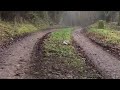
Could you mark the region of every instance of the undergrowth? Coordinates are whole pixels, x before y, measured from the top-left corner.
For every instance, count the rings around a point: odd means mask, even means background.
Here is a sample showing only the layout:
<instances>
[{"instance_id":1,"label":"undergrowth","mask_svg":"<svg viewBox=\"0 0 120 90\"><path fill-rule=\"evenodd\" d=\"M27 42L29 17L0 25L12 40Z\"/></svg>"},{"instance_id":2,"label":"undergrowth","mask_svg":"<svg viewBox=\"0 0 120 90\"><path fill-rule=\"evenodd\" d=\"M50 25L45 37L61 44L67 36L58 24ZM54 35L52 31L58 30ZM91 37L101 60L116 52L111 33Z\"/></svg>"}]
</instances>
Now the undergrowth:
<instances>
[{"instance_id":1,"label":"undergrowth","mask_svg":"<svg viewBox=\"0 0 120 90\"><path fill-rule=\"evenodd\" d=\"M38 25L27 22L20 23L16 23L10 22L0 21L0 42L3 42L9 40L14 38L12 37L18 36L22 36L22 35L30 33L35 32L39 30L41 30L49 27L49 24L44 22L39 23Z\"/></svg>"},{"instance_id":2,"label":"undergrowth","mask_svg":"<svg viewBox=\"0 0 120 90\"><path fill-rule=\"evenodd\" d=\"M87 34L90 38L95 40L96 42L100 42L106 45L119 46L120 46L120 31L116 30L112 28L110 28L110 27L106 22L105 24L105 28L103 29L98 29L97 26L98 23L94 23L96 24L91 25L89 29L88 31L87 29Z\"/></svg>"}]
</instances>

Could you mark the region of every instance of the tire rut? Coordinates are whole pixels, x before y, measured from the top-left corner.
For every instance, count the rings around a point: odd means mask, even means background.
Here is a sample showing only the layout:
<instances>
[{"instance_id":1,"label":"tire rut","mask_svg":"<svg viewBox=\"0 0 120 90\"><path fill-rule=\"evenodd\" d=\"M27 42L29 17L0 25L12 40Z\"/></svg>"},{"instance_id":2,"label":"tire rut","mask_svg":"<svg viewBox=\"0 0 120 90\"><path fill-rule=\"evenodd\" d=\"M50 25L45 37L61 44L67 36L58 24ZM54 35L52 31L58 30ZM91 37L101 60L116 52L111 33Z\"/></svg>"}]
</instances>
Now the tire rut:
<instances>
[{"instance_id":1,"label":"tire rut","mask_svg":"<svg viewBox=\"0 0 120 90\"><path fill-rule=\"evenodd\" d=\"M38 32L24 38L23 40L15 42L14 44L9 46L9 48L3 49L0 48L1 49L0 52L1 50L0 55L0 78L3 79L22 79L26 78L26 73L27 75L26 71L27 72L30 66L29 63L31 59L30 60L31 53L36 42L46 34L55 30L47 30L45 31Z\"/></svg>"},{"instance_id":2,"label":"tire rut","mask_svg":"<svg viewBox=\"0 0 120 90\"><path fill-rule=\"evenodd\" d=\"M74 31L73 36L74 39L77 43L84 51L86 55L89 59L90 61L88 62L91 62L99 71L106 79L120 79L120 60L118 60L118 59L107 52L103 50L103 48L98 45L97 45L89 40L89 39L82 34L82 29L78 29Z\"/></svg>"}]
</instances>

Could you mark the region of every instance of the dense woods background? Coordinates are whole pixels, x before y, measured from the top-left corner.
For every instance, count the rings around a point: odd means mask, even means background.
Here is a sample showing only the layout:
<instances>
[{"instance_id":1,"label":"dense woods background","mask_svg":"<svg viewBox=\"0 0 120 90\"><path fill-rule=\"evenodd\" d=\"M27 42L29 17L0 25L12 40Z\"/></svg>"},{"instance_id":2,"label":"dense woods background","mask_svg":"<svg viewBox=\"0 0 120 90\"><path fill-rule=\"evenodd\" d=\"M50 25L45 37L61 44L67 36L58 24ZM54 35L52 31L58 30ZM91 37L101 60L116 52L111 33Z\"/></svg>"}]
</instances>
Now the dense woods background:
<instances>
[{"instance_id":1,"label":"dense woods background","mask_svg":"<svg viewBox=\"0 0 120 90\"><path fill-rule=\"evenodd\" d=\"M24 20L34 23L40 20L41 19L48 21L51 21L49 20L56 22L57 22L57 20L61 12L57 11L0 11L0 14L1 20L6 21L22 22L26 21Z\"/></svg>"},{"instance_id":2,"label":"dense woods background","mask_svg":"<svg viewBox=\"0 0 120 90\"><path fill-rule=\"evenodd\" d=\"M0 11L0 17L2 21L17 22L19 23L27 21L31 23L35 23L33 24L41 22L41 20L48 22L50 24L54 23L53 22L57 24L60 23L58 24L73 25L81 25L83 23L91 22L91 23L95 21L95 20L102 19L107 21L107 22L111 21L115 21L119 20L119 11Z\"/></svg>"}]
</instances>

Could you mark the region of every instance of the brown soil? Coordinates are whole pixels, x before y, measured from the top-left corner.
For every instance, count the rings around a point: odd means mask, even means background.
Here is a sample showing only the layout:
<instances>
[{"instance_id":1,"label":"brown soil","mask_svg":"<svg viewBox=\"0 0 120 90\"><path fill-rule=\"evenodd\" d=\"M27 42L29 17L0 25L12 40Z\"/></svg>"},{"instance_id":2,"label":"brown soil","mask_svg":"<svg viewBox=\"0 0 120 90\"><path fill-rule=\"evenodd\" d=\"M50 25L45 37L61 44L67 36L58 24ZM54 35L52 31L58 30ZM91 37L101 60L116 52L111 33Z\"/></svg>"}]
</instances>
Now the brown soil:
<instances>
[{"instance_id":1,"label":"brown soil","mask_svg":"<svg viewBox=\"0 0 120 90\"><path fill-rule=\"evenodd\" d=\"M99 79L104 79L104 75L103 77L101 74L96 68L90 61L88 56L86 55L84 49L83 51L83 47L82 49L77 42L73 40L73 44L76 50L77 54L81 57L83 58L81 59L85 59L86 65L86 77L89 77Z\"/></svg>"}]
</instances>

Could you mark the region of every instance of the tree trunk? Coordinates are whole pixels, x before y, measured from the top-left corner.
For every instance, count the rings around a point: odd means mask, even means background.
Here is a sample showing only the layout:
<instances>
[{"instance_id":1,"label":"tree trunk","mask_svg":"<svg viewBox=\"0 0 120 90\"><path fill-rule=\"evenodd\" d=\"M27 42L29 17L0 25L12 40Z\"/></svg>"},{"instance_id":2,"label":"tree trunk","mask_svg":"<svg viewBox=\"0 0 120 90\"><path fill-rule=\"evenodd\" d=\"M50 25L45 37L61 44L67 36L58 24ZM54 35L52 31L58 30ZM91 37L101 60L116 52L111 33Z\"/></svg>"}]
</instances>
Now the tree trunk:
<instances>
[{"instance_id":1,"label":"tree trunk","mask_svg":"<svg viewBox=\"0 0 120 90\"><path fill-rule=\"evenodd\" d=\"M120 10L119 12L119 17L118 22L118 26L120 26Z\"/></svg>"}]
</instances>

